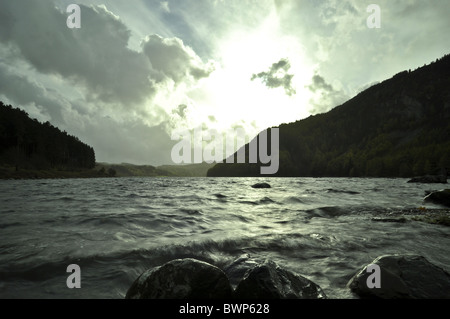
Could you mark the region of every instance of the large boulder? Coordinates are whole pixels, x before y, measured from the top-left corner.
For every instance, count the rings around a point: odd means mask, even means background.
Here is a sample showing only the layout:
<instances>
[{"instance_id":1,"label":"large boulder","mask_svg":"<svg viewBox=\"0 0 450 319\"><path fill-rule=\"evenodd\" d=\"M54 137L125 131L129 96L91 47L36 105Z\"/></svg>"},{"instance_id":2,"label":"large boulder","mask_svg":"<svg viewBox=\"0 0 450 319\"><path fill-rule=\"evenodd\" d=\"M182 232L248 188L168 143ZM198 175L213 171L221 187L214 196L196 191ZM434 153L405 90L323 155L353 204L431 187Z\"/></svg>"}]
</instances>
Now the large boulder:
<instances>
[{"instance_id":1,"label":"large boulder","mask_svg":"<svg viewBox=\"0 0 450 319\"><path fill-rule=\"evenodd\" d=\"M443 205L449 207L450 207L450 189L445 189L445 190L429 192L424 199L425 202L431 202L437 204Z\"/></svg>"},{"instance_id":2,"label":"large boulder","mask_svg":"<svg viewBox=\"0 0 450 319\"><path fill-rule=\"evenodd\" d=\"M146 271L139 276L129 289L126 295L126 299L219 299L230 298L232 295L232 289L228 279L222 270L205 262L189 258L173 260L163 265Z\"/></svg>"},{"instance_id":3,"label":"large boulder","mask_svg":"<svg viewBox=\"0 0 450 319\"><path fill-rule=\"evenodd\" d=\"M244 277L247 272L251 270L258 265L257 261L251 258L250 254L244 254L239 257L229 264L224 266L223 269L229 280L232 287L235 289Z\"/></svg>"},{"instance_id":4,"label":"large boulder","mask_svg":"<svg viewBox=\"0 0 450 319\"><path fill-rule=\"evenodd\" d=\"M235 298L242 299L325 299L326 295L318 285L304 277L284 269L280 267L272 261L267 261L254 267L248 271L238 285L235 291Z\"/></svg>"},{"instance_id":5,"label":"large boulder","mask_svg":"<svg viewBox=\"0 0 450 319\"><path fill-rule=\"evenodd\" d=\"M372 271L367 271L368 264L349 281L347 286L356 294L362 298L402 299L446 299L450 298L450 275L442 269L427 261L424 257L415 255L389 255L377 257L371 264L379 265L380 273L380 288L374 287L370 288L367 282L368 277L372 275Z\"/></svg>"}]
</instances>

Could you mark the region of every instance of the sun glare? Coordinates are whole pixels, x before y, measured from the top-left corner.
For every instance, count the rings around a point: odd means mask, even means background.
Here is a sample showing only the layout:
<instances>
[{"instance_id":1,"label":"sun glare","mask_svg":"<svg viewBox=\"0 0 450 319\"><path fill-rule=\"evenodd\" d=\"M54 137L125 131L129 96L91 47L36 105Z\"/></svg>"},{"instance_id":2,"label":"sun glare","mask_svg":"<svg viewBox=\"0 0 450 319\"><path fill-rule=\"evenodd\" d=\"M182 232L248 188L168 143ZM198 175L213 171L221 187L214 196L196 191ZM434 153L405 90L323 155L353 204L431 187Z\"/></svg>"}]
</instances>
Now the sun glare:
<instances>
[{"instance_id":1,"label":"sun glare","mask_svg":"<svg viewBox=\"0 0 450 319\"><path fill-rule=\"evenodd\" d=\"M196 92L196 99L198 104L197 115L202 119L212 114L216 120L215 126L219 129L225 129L238 123L253 123L257 130L302 118L307 116L307 104L311 96L305 88L314 74L314 66L308 65L303 58L302 47L298 40L279 34L277 15L271 15L259 28L250 32L238 30L231 32L228 38L218 49L219 63L216 69L204 83L202 89L203 95L201 99ZM268 71L272 65L283 59L288 59L290 66L286 73L293 75L291 85L295 93L288 95L283 87L269 87L259 79L252 79L252 75Z\"/></svg>"}]
</instances>

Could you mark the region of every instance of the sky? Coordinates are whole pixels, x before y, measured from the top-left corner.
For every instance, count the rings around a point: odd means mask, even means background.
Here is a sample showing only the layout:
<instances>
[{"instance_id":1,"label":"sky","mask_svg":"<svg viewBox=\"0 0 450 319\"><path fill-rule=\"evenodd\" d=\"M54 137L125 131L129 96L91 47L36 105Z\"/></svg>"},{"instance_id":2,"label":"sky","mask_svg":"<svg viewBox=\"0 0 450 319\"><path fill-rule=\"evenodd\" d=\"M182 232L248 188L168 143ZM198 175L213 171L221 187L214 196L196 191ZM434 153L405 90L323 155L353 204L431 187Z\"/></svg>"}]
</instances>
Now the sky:
<instances>
[{"instance_id":1,"label":"sky","mask_svg":"<svg viewBox=\"0 0 450 319\"><path fill-rule=\"evenodd\" d=\"M49 122L93 147L98 162L158 165L173 164L171 153L180 132L199 128L203 131L217 132L230 139L239 127L251 138L266 128L296 121L315 114L326 112L350 99L363 90L404 70L418 68L450 53L450 0L398 0L166 0L103 1L43 0L0 0L0 100L27 111L30 117ZM80 6L80 28L68 28L66 21L73 12L66 9L73 3ZM367 7L375 3L379 9L379 16ZM367 21L379 21L379 29Z\"/></svg>"}]
</instances>

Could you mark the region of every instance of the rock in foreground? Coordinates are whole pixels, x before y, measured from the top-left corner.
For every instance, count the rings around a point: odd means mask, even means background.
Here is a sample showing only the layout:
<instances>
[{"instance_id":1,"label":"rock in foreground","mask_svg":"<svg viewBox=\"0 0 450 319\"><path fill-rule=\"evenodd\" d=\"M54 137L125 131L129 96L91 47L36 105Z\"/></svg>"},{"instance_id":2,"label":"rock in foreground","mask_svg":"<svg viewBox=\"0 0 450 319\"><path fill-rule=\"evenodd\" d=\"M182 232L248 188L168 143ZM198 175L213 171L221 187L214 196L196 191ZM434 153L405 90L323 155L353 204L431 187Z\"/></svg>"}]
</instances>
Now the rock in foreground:
<instances>
[{"instance_id":1,"label":"rock in foreground","mask_svg":"<svg viewBox=\"0 0 450 319\"><path fill-rule=\"evenodd\" d=\"M445 189L445 190L430 192L424 199L425 202L431 202L437 204L443 205L449 207L450 207L450 189Z\"/></svg>"},{"instance_id":2,"label":"rock in foreground","mask_svg":"<svg viewBox=\"0 0 450 319\"><path fill-rule=\"evenodd\" d=\"M360 271L349 281L348 286L353 292L363 298L403 299L446 299L450 298L450 275L445 271L427 261L424 257L414 255L408 256L390 255L376 258L371 264L377 264L380 268L380 288L369 288L367 284L367 279L373 272L366 272L367 266Z\"/></svg>"},{"instance_id":3,"label":"rock in foreground","mask_svg":"<svg viewBox=\"0 0 450 319\"><path fill-rule=\"evenodd\" d=\"M244 277L246 273L258 265L258 262L252 259L249 254L244 254L235 260L230 264L224 267L223 269L229 280L232 287L235 289Z\"/></svg>"},{"instance_id":4,"label":"rock in foreground","mask_svg":"<svg viewBox=\"0 0 450 319\"><path fill-rule=\"evenodd\" d=\"M247 255L240 257L231 264L226 267L227 276L221 269L207 263L193 259L179 259L171 261L161 266L146 271L132 284L126 295L126 299L225 299L229 298L240 299L325 299L326 295L318 285L303 277L280 267L276 263L269 261L258 263ZM230 284L231 280L234 284L235 291Z\"/></svg>"},{"instance_id":5,"label":"rock in foreground","mask_svg":"<svg viewBox=\"0 0 450 319\"><path fill-rule=\"evenodd\" d=\"M235 295L236 299L325 299L326 295L319 286L306 278L281 268L272 261L267 261L256 266L245 274L243 279L236 288Z\"/></svg>"},{"instance_id":6,"label":"rock in foreground","mask_svg":"<svg viewBox=\"0 0 450 319\"><path fill-rule=\"evenodd\" d=\"M161 266L145 271L132 285L129 289L126 295L126 299L219 299L230 298L232 294L232 289L228 279L222 270L208 263L189 258L187 259L179 259L171 261Z\"/></svg>"}]
</instances>

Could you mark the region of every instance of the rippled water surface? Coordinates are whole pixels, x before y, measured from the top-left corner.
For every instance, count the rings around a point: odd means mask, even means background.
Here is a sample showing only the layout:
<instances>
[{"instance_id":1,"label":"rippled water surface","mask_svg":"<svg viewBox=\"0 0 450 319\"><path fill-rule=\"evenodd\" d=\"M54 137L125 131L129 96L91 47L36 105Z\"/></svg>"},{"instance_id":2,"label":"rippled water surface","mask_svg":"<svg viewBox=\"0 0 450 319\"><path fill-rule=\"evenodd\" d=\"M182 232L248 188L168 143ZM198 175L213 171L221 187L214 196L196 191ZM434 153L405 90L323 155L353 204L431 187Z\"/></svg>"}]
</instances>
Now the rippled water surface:
<instances>
[{"instance_id":1,"label":"rippled water surface","mask_svg":"<svg viewBox=\"0 0 450 319\"><path fill-rule=\"evenodd\" d=\"M222 267L246 253L257 260L272 259L281 265L314 281L332 298L354 298L345 285L358 268L380 255L398 253L419 254L446 270L450 270L450 227L415 221L402 223L388 222L376 222L371 219L381 211L420 207L437 208L422 202L424 191L437 186L406 183L405 179L257 178L118 178L114 179L83 179L0 181L0 298L123 298L132 282L146 269L176 258L194 257ZM78 264L81 268L81 289L68 289L66 284L68 264ZM257 182L269 182L272 189L255 189L250 186Z\"/></svg>"}]
</instances>

